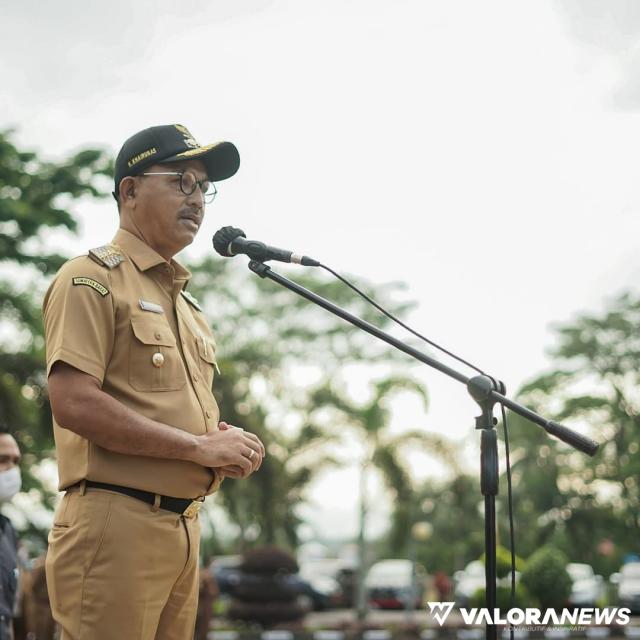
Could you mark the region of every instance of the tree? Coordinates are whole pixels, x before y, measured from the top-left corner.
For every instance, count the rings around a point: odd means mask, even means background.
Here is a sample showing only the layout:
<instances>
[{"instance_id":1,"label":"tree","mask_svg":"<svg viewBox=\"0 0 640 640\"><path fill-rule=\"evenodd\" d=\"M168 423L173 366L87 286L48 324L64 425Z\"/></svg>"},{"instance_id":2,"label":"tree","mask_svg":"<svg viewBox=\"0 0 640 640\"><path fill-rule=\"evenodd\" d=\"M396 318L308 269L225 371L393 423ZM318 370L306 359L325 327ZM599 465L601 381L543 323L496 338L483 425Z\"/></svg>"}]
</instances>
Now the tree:
<instances>
[{"instance_id":1,"label":"tree","mask_svg":"<svg viewBox=\"0 0 640 640\"><path fill-rule=\"evenodd\" d=\"M484 527L483 504L478 478L458 472L451 480L437 482L428 479L416 493L412 511L417 521L426 520L431 526L431 534L427 542L419 546L417 556L429 573L434 574L438 571L443 571L449 575L464 568L470 561L479 558L484 551Z\"/></svg>"},{"instance_id":2,"label":"tree","mask_svg":"<svg viewBox=\"0 0 640 640\"><path fill-rule=\"evenodd\" d=\"M414 379L407 376L393 375L372 383L372 393L365 402L353 401L339 380L331 380L317 388L310 396L317 413L328 409L332 424L337 425L341 432L350 431L356 433L361 445L360 470L360 521L358 542L359 550L358 611L361 619L365 614L364 590L363 583L366 560L365 545L366 516L368 510L366 488L368 475L372 470L380 473L393 497L393 521L390 533L390 544L397 553L406 552L412 517L411 508L413 492L413 482L402 455L410 447L436 454L455 466L456 462L448 443L444 438L415 429L398 435L389 434L390 413L388 402L391 396L400 391L410 392L420 397L426 412L427 404L427 394L423 386Z\"/></svg>"},{"instance_id":3,"label":"tree","mask_svg":"<svg viewBox=\"0 0 640 640\"><path fill-rule=\"evenodd\" d=\"M554 360L554 368L531 381L520 390L518 399L543 414L595 437L604 444L593 459L570 449L532 425L522 424L518 416L511 416L516 500L521 533L527 532L526 549L530 551L546 542L552 542L565 550L572 560L591 561L599 571L614 571L626 552L637 550L640 537L640 443L640 398L637 391L640 385L640 299L626 293L613 300L603 313L583 315L557 328L557 344L551 353ZM618 548L612 555L600 553L607 546L600 543L608 539L614 539Z\"/></svg>"},{"instance_id":4,"label":"tree","mask_svg":"<svg viewBox=\"0 0 640 640\"><path fill-rule=\"evenodd\" d=\"M74 202L85 196L100 197L106 195L99 187L99 175L110 176L112 172L109 158L102 150L86 149L56 163L43 160L35 152L19 150L13 143L11 130L0 133L0 419L14 429L23 453L25 464L24 489L41 491L42 485L29 471L44 456L50 455L53 444L51 416L46 394L44 342L40 303L49 278L67 258L47 249L47 230L63 229L72 233L76 231L76 223L70 210Z\"/></svg>"},{"instance_id":5,"label":"tree","mask_svg":"<svg viewBox=\"0 0 640 640\"><path fill-rule=\"evenodd\" d=\"M522 583L527 590L537 601L542 609L563 607L567 602L571 592L572 581L566 570L567 562L566 556L555 548L542 546L527 561L522 576Z\"/></svg>"}]
</instances>

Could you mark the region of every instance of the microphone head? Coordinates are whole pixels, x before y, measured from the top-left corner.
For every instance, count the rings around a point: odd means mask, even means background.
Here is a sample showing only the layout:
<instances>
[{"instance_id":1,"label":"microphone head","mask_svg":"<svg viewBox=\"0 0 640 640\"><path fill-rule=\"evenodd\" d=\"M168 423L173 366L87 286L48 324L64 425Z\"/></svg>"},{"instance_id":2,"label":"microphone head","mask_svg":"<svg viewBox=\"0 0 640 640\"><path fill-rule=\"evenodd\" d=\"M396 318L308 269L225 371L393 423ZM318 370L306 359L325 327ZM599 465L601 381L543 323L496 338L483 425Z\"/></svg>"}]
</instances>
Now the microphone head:
<instances>
[{"instance_id":1,"label":"microphone head","mask_svg":"<svg viewBox=\"0 0 640 640\"><path fill-rule=\"evenodd\" d=\"M232 257L234 254L230 252L229 248L232 241L239 237L247 237L241 229L230 226L226 226L219 229L214 235L212 239L214 249L221 255L227 257Z\"/></svg>"}]
</instances>

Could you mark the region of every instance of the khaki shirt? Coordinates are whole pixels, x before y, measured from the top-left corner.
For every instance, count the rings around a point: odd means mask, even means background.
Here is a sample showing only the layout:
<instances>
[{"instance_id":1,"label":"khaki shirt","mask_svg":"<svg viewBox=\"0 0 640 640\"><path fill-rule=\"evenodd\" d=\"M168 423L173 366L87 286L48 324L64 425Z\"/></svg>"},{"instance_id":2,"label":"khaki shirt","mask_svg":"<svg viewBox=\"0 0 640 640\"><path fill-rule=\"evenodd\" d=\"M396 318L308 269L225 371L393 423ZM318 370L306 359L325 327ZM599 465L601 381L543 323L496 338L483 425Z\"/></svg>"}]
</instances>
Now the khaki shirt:
<instances>
[{"instance_id":1,"label":"khaki shirt","mask_svg":"<svg viewBox=\"0 0 640 640\"><path fill-rule=\"evenodd\" d=\"M217 369L214 338L202 312L182 292L192 274L174 260L169 263L136 236L120 228L113 242L124 255L124 262L110 269L87 256L72 259L61 268L43 300L48 376L55 361L62 361L99 379L103 391L131 409L154 420L198 435L218 429L219 409L212 393L213 372ZM101 447L56 423L54 418L54 430L59 466L59 489L64 489L84 479L115 484L181 498L192 498L212 493L221 483L215 470L188 461L119 454Z\"/></svg>"}]
</instances>

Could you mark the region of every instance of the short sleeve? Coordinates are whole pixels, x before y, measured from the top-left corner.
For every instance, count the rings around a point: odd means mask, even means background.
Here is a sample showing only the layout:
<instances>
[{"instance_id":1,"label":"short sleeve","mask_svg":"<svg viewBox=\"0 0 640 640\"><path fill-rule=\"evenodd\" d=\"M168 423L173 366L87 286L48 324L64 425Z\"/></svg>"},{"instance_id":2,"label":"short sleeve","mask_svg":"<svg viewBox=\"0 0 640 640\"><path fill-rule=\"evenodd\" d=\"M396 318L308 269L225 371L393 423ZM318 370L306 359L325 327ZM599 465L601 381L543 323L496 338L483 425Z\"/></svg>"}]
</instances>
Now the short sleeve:
<instances>
[{"instance_id":1,"label":"short sleeve","mask_svg":"<svg viewBox=\"0 0 640 640\"><path fill-rule=\"evenodd\" d=\"M100 266L88 257L81 257L70 261L61 268L46 294L43 305L46 345L47 377L56 361L63 361L76 368L97 378L102 385L114 342L114 305L108 270Z\"/></svg>"}]
</instances>

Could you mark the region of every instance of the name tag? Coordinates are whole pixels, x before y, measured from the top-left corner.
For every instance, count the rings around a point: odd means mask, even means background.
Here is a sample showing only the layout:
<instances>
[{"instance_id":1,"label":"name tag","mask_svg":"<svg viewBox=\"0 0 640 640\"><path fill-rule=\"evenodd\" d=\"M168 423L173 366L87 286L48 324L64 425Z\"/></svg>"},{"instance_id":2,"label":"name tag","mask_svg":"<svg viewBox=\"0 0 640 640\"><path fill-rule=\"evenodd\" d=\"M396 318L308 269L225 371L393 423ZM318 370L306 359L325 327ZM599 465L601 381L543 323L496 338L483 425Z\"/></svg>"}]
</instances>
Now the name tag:
<instances>
[{"instance_id":1,"label":"name tag","mask_svg":"<svg viewBox=\"0 0 640 640\"><path fill-rule=\"evenodd\" d=\"M142 310L160 314L164 314L164 309L158 304L140 299L139 301L139 305Z\"/></svg>"}]
</instances>

